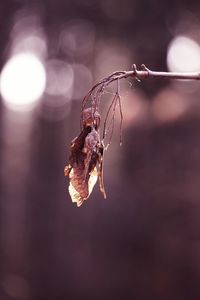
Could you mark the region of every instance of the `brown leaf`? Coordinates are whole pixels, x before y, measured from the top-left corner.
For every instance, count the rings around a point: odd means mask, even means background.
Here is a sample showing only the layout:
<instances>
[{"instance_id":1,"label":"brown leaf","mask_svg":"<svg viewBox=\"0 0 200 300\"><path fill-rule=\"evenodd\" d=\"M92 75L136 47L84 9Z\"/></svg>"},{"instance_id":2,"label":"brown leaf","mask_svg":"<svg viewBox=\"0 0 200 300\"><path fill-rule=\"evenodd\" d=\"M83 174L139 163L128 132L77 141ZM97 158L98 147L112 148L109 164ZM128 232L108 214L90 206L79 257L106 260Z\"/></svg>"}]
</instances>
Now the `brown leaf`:
<instances>
[{"instance_id":1,"label":"brown leaf","mask_svg":"<svg viewBox=\"0 0 200 300\"><path fill-rule=\"evenodd\" d=\"M85 109L82 113L82 122L83 128L79 136L72 141L70 149L69 165L65 167L64 174L65 172L65 176L69 176L70 181L69 186L69 191L72 201L77 203L77 206L80 206L90 195L96 182L98 177L100 182L100 189L106 199L106 195L103 183L103 146L100 140L99 134L97 130L100 120L100 116L96 113L95 118L91 109ZM99 171L97 171L97 163L99 167Z\"/></svg>"}]
</instances>

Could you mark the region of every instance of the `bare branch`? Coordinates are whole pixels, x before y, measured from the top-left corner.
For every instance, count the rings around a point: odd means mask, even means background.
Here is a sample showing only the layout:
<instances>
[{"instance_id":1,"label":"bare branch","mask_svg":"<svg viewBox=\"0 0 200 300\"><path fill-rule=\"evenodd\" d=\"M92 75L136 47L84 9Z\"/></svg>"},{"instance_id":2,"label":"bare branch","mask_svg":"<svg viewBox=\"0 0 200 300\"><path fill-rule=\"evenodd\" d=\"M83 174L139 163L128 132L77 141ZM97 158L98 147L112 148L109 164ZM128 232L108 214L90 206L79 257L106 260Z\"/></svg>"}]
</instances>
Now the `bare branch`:
<instances>
[{"instance_id":1,"label":"bare branch","mask_svg":"<svg viewBox=\"0 0 200 300\"><path fill-rule=\"evenodd\" d=\"M92 87L84 98L82 102L82 111L87 107L85 106L93 107L93 114L99 111L99 107L101 98L107 86L111 84L112 82L117 81L117 90L111 103L109 107L105 118L103 132L103 139L105 138L106 132L106 127L109 116L112 108L113 108L113 115L111 119L111 123L108 127L108 130L112 124L111 134L111 138L113 132L115 112L117 101L119 105L120 116L121 120L120 127L120 145L121 143L121 139L122 123L123 117L121 103L121 98L119 92L119 80L129 78L133 78L139 81L146 79L151 79L155 78L160 79L168 79L191 80L200 80L200 72L188 72L184 73L180 72L181 73L173 72L163 72L153 71L149 69L143 64L141 66L141 70L138 70L134 63L131 71L117 71L109 75L108 77L104 78L98 82Z\"/></svg>"},{"instance_id":2,"label":"bare branch","mask_svg":"<svg viewBox=\"0 0 200 300\"><path fill-rule=\"evenodd\" d=\"M171 79L190 80L200 80L200 72L161 72L153 71L149 70L144 64L142 66L141 64L142 71L138 71L137 69L134 69L135 75L136 76L140 79L153 78L166 78Z\"/></svg>"},{"instance_id":3,"label":"bare branch","mask_svg":"<svg viewBox=\"0 0 200 300\"><path fill-rule=\"evenodd\" d=\"M200 72L163 72L153 71L149 69L143 64L141 66L141 70L137 70L137 68L135 64L132 66L133 70L129 71L118 71L113 73L107 77L102 79L91 88L88 93L84 98L82 102L82 109L83 111L86 106L89 100L93 102L93 106L97 108L94 110L98 110L99 101L102 94L106 87L114 81L120 80L121 79L130 77L134 78L139 81L146 79L151 79L155 78L162 79L169 79L190 80L200 80ZM93 92L96 90L95 96L93 98Z\"/></svg>"}]
</instances>

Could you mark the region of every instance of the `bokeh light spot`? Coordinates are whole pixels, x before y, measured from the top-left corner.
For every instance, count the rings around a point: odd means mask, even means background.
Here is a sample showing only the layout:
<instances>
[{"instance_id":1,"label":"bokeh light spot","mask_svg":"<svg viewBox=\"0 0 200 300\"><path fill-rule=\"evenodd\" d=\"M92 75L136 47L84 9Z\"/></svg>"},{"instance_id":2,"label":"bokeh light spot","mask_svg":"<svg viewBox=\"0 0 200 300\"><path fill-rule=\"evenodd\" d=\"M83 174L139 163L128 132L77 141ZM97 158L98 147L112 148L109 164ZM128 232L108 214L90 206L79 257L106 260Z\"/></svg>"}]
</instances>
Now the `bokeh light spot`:
<instances>
[{"instance_id":1,"label":"bokeh light spot","mask_svg":"<svg viewBox=\"0 0 200 300\"><path fill-rule=\"evenodd\" d=\"M67 24L65 28L62 30L59 38L59 42L61 50L69 56L77 59L81 61L89 59L93 50L95 39L95 28L92 22L90 22L86 20L80 19L76 19L78 20L73 20Z\"/></svg>"},{"instance_id":2,"label":"bokeh light spot","mask_svg":"<svg viewBox=\"0 0 200 300\"><path fill-rule=\"evenodd\" d=\"M52 59L47 62L47 68L46 66L47 72L47 78L46 93L53 96L64 96L68 98L69 99L71 99L72 90L72 86L74 77L73 69L72 69L71 65L64 61L57 59Z\"/></svg>"},{"instance_id":3,"label":"bokeh light spot","mask_svg":"<svg viewBox=\"0 0 200 300\"><path fill-rule=\"evenodd\" d=\"M91 88L93 79L92 76L91 72L89 68L82 64L75 64L73 65L74 77L73 96L74 101L75 100L79 100L79 102L81 98L83 98L90 88Z\"/></svg>"},{"instance_id":4,"label":"bokeh light spot","mask_svg":"<svg viewBox=\"0 0 200 300\"><path fill-rule=\"evenodd\" d=\"M46 74L43 65L40 61L35 55L28 53L22 53L15 56L11 57L5 65L2 71L0 79L0 89L5 105L12 109L19 110L26 110L32 108L36 102L42 95L45 88L46 80Z\"/></svg>"},{"instance_id":5,"label":"bokeh light spot","mask_svg":"<svg viewBox=\"0 0 200 300\"><path fill-rule=\"evenodd\" d=\"M46 36L45 31L42 25L38 13L37 15L32 12L28 11L22 9L16 14L14 24L10 34L10 46L9 44L10 52L10 56L16 55L20 53L32 53L43 60L47 58L47 40Z\"/></svg>"},{"instance_id":6,"label":"bokeh light spot","mask_svg":"<svg viewBox=\"0 0 200 300\"><path fill-rule=\"evenodd\" d=\"M187 37L183 36L177 36L179 37L174 38L170 44L168 48L167 59L167 64L170 71L179 72L187 72L198 71L200 68L200 47L197 42Z\"/></svg>"},{"instance_id":7,"label":"bokeh light spot","mask_svg":"<svg viewBox=\"0 0 200 300\"><path fill-rule=\"evenodd\" d=\"M131 56L129 50L113 40L106 40L106 39L99 42L97 48L97 52L95 60L95 69L97 78L101 78L106 76L106 74L108 74L117 71L115 70L125 69L129 69L131 65Z\"/></svg>"},{"instance_id":8,"label":"bokeh light spot","mask_svg":"<svg viewBox=\"0 0 200 300\"><path fill-rule=\"evenodd\" d=\"M47 48L47 46L44 38L39 36L35 34L29 33L28 36L24 35L23 37L21 36L15 39L16 40L15 43L13 41L12 52L14 54L19 54L17 53L27 52L32 53L39 57L44 58L46 58Z\"/></svg>"},{"instance_id":9,"label":"bokeh light spot","mask_svg":"<svg viewBox=\"0 0 200 300\"><path fill-rule=\"evenodd\" d=\"M156 121L161 122L172 122L177 120L182 117L187 109L188 105L187 101L184 100L184 98L174 91L170 89L166 88L156 95L156 96L153 101L152 108L153 115Z\"/></svg>"}]
</instances>

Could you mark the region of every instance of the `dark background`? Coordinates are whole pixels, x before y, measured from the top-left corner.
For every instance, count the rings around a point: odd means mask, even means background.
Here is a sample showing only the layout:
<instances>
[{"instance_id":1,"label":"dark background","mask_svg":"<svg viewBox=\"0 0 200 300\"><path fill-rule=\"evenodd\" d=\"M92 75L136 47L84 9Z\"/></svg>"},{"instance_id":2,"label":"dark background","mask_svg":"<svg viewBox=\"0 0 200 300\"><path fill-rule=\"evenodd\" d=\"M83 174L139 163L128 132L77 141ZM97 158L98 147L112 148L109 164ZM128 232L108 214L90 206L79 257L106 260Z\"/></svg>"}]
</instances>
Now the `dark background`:
<instances>
[{"instance_id":1,"label":"dark background","mask_svg":"<svg viewBox=\"0 0 200 300\"><path fill-rule=\"evenodd\" d=\"M3 67L7 59L12 37L11 33L17 17L23 10L23 16L33 14L37 15L46 37L48 51L46 59L61 59L72 65L77 64L86 66L92 75L91 81L77 73L74 80L74 91L81 90L81 96L73 94L69 101L57 107L47 104L54 101L62 104L60 99L45 93L39 105L34 111L27 113L11 111L1 101L0 106L0 300L6 300L101 299L163 299L200 299L200 293L200 122L199 87L189 82L184 83L156 80L138 83L131 80L132 87L125 83L122 105L124 109L123 146L119 147L119 131L117 122L112 143L105 156L105 184L108 197L105 201L96 186L90 198L79 209L72 203L67 191L68 179L63 177L63 170L68 158L70 141L79 133L79 117L81 100L92 84L102 77L119 69L131 69L132 62L138 65L143 63L153 70L167 70L166 60L167 50L170 42L177 34L186 34L194 29L194 33L199 37L199 29L200 1L130 1L67 0L27 1L18 1L2 1L0 9L0 66ZM68 50L64 52L59 42L60 34L67 24L77 24L75 44L69 41ZM78 32L82 26L90 31L84 35Z\"/></svg>"}]
</instances>

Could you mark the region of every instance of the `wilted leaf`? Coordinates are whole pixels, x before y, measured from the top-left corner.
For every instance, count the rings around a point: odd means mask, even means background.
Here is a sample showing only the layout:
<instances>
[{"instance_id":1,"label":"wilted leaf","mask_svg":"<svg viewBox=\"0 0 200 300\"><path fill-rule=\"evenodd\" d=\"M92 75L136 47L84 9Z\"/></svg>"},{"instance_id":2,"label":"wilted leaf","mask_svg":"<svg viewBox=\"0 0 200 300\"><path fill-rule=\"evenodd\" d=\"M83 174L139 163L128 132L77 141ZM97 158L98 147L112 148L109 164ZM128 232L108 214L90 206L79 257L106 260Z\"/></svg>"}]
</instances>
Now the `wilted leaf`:
<instances>
[{"instance_id":1,"label":"wilted leaf","mask_svg":"<svg viewBox=\"0 0 200 300\"><path fill-rule=\"evenodd\" d=\"M100 189L106 199L106 196L103 184L103 170L102 166L103 160L103 146L100 140L99 134L97 130L100 119L97 113L95 116L91 109L87 109L82 112L82 121L83 129L78 137L72 141L70 149L71 153L69 159L69 165L65 167L64 174L65 172L65 176L69 176L70 181L69 186L69 191L72 201L77 203L77 206L80 206L90 195L96 182L98 177L100 182ZM97 163L99 167L99 171L97 171Z\"/></svg>"}]
</instances>

